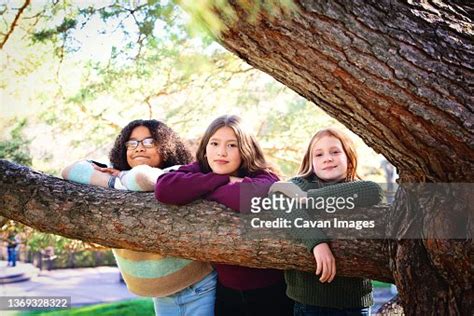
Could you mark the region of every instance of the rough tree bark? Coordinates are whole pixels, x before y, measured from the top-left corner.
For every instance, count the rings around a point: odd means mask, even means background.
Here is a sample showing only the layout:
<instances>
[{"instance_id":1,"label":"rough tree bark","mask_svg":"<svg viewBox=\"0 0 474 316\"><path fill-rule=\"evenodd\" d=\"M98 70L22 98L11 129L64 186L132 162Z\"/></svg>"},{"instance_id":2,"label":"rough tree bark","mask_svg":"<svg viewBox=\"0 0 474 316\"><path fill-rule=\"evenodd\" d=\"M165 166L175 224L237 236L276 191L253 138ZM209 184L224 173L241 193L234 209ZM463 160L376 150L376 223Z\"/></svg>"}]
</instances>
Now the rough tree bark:
<instances>
[{"instance_id":1,"label":"rough tree bark","mask_svg":"<svg viewBox=\"0 0 474 316\"><path fill-rule=\"evenodd\" d=\"M220 17L227 28L217 36L223 45L253 66L267 73L322 108L364 139L366 143L389 159L399 170L402 182L472 182L474 173L473 100L472 94L474 49L472 15L474 6L468 1L334 1L300 0L295 2L297 11L274 18L263 11L258 14L256 19L248 19L249 13L241 8L239 1L228 1L238 15L236 20ZM444 204L432 194L421 203L413 202L413 196L424 192L401 192L390 212L393 223L389 228L396 239L389 241L391 266L405 312L409 314L470 314L474 308L474 268L472 235L473 227L472 211L468 210L470 192L466 191L459 200L451 191L442 192ZM438 232L448 229L456 229L453 220L458 216L465 218L466 238L461 240L444 240L436 238ZM418 239L403 239L409 231L421 227Z\"/></svg>"},{"instance_id":2,"label":"rough tree bark","mask_svg":"<svg viewBox=\"0 0 474 316\"><path fill-rule=\"evenodd\" d=\"M204 261L211 261L255 267L260 267L314 271L314 260L304 246L294 241L282 231L273 231L271 238L253 237L250 226L244 224L244 215L236 213L217 203L202 201L179 207L162 204L156 201L152 193L121 191L77 184L40 173L5 160L0 160L0 215L4 216L45 232L59 234L63 236L100 244L105 246L153 252ZM383 281L393 281L389 266L387 241L383 239L376 240L340 240L331 244L338 262L338 274L350 276L362 276ZM375 207L370 210L372 217L387 217L386 207ZM272 218L261 214L261 218Z\"/></svg>"}]
</instances>

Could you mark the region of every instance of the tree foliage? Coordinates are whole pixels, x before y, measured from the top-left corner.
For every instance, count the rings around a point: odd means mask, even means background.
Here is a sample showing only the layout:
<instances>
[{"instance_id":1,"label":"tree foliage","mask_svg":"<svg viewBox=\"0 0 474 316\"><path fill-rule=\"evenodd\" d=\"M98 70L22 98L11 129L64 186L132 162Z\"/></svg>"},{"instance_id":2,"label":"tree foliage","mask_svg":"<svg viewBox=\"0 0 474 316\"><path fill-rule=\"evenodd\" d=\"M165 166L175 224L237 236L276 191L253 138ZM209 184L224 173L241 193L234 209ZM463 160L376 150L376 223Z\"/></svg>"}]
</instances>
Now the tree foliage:
<instances>
[{"instance_id":1,"label":"tree foliage","mask_svg":"<svg viewBox=\"0 0 474 316\"><path fill-rule=\"evenodd\" d=\"M31 144L34 167L57 174L66 163L88 156L104 158L119 130L130 120L140 118L155 118L163 120L195 144L207 124L217 116L228 112L242 115L259 137L266 153L280 168L286 176L292 175L296 169L309 136L318 128L337 123L301 97L226 51L215 42L209 32L196 31L200 28L172 1L117 1L91 3L63 1L32 3L25 9L5 47L1 52L7 61L1 84L4 91L5 107L23 109L13 113L20 117L30 115L28 132L33 135ZM3 28L7 29L18 10L14 2L2 5ZM195 9L208 10L209 3L195 3ZM267 6L263 5L256 9L267 11L276 6ZM58 146L45 146L49 142Z\"/></svg>"},{"instance_id":2,"label":"tree foliage","mask_svg":"<svg viewBox=\"0 0 474 316\"><path fill-rule=\"evenodd\" d=\"M28 146L30 142L22 133L27 123L27 119L23 119L17 123L10 133L11 139L5 140L0 141L0 159L7 159L18 163L23 165L30 166L32 165L32 158Z\"/></svg>"}]
</instances>

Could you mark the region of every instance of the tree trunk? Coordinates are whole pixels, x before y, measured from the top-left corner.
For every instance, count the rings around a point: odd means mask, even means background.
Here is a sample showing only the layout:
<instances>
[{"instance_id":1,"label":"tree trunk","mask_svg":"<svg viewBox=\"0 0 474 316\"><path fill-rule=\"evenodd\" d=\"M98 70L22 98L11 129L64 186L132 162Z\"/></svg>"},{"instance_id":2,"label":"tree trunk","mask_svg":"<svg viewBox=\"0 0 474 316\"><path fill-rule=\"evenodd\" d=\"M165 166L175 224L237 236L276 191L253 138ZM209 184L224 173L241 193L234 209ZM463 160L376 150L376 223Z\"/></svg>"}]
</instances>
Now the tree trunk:
<instances>
[{"instance_id":1,"label":"tree trunk","mask_svg":"<svg viewBox=\"0 0 474 316\"><path fill-rule=\"evenodd\" d=\"M122 248L152 252L192 259L264 268L291 269L315 271L314 260L304 246L291 239L283 232L271 232L272 238L248 238L251 233L244 223L245 215L236 213L216 203L202 201L179 207L162 204L156 201L152 193L142 193L121 191L77 184L39 173L4 160L0 160L0 214L4 216L45 232L116 248ZM341 240L333 242L331 246L338 261L338 275L359 276L389 282L393 280L388 264L388 243L383 239L376 240ZM373 217L386 217L386 207L377 207L366 211L374 213Z\"/></svg>"},{"instance_id":2,"label":"tree trunk","mask_svg":"<svg viewBox=\"0 0 474 316\"><path fill-rule=\"evenodd\" d=\"M473 5L468 1L339 1L335 0L325 1L304 0L294 1L296 9L289 13L282 9L279 16L271 16L264 9L257 13L249 9L254 2L228 1L236 15L234 19L227 18L217 7L213 9L225 27L217 37L225 47L253 66L265 72L311 101L344 124L397 167L401 176L401 182L472 182L474 173L473 100L472 92L474 59ZM389 212L394 223L389 227L389 235L397 237L389 241L391 266L406 314L470 314L474 308L473 227L471 191L469 186L455 193L448 190L440 193L442 198L430 192L400 190L395 206ZM466 233L458 240L440 239L438 233L458 228ZM459 228L458 215L467 221ZM408 231L412 237L417 234L417 238L405 238ZM418 201L421 195L425 196L423 204Z\"/></svg>"}]
</instances>

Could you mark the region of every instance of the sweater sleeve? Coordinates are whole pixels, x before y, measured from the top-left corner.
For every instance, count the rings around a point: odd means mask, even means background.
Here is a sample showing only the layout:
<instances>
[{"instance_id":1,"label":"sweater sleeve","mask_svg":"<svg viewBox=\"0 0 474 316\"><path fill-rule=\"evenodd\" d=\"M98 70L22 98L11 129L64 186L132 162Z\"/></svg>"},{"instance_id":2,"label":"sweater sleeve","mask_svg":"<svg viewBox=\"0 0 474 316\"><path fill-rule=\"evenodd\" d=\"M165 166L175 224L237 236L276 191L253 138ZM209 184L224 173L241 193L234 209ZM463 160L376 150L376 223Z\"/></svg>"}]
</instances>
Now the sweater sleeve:
<instances>
[{"instance_id":1,"label":"sweater sleeve","mask_svg":"<svg viewBox=\"0 0 474 316\"><path fill-rule=\"evenodd\" d=\"M347 182L326 186L318 189L308 190L308 198L312 197L315 199L319 197L327 198L330 197L341 197L345 198L354 197L354 201L355 207L368 207L380 203L383 198L383 192L381 187L377 184L371 181L355 181L353 182Z\"/></svg>"},{"instance_id":2,"label":"sweater sleeve","mask_svg":"<svg viewBox=\"0 0 474 316\"><path fill-rule=\"evenodd\" d=\"M230 179L228 175L220 175L213 173L202 173L197 162L180 167L178 170L163 174L158 179L155 186L155 196L158 201L168 204L183 205L190 203L195 200L202 198L222 186L229 183Z\"/></svg>"},{"instance_id":3,"label":"sweater sleeve","mask_svg":"<svg viewBox=\"0 0 474 316\"><path fill-rule=\"evenodd\" d=\"M83 184L96 185L96 186L107 187L108 182L111 176L110 174L102 172L95 170L91 163L86 160L82 160L74 163L63 169L61 174L64 179Z\"/></svg>"},{"instance_id":4,"label":"sweater sleeve","mask_svg":"<svg viewBox=\"0 0 474 316\"><path fill-rule=\"evenodd\" d=\"M263 171L251 176L244 177L242 182L233 183L229 183L218 188L207 196L206 199L220 203L232 209L237 212L250 213L251 201L253 197L262 197L267 196L270 185L279 180L277 176L268 172Z\"/></svg>"},{"instance_id":5,"label":"sweater sleeve","mask_svg":"<svg viewBox=\"0 0 474 316\"><path fill-rule=\"evenodd\" d=\"M331 197L344 197L342 198L354 197L354 201L355 207L368 207L380 203L383 197L383 192L381 187L376 183L369 181L355 181L351 182L345 182L326 186L316 189L308 190L308 198L316 198L321 197L325 199ZM329 241L329 240L322 230L318 229L313 229L310 235L306 234L302 240L302 241L310 251L316 246L321 243ZM303 184L301 178L293 178L291 181L301 187Z\"/></svg>"},{"instance_id":6,"label":"sweater sleeve","mask_svg":"<svg viewBox=\"0 0 474 316\"><path fill-rule=\"evenodd\" d=\"M293 226L289 231L290 235L306 246L309 251L312 252L313 248L319 244L324 243L329 241L329 239L321 229L315 228L298 228ZM295 220L302 217L306 217L306 219L309 219L308 215L314 212L308 213L306 209L295 209L289 210L289 205L285 205L282 209L278 209L273 213L275 216L284 218L288 220L292 223L295 223ZM304 190L303 182L299 182L299 178L294 178L289 181L297 185ZM284 196L280 193L275 193L273 194ZM286 198L282 200L286 201Z\"/></svg>"},{"instance_id":7,"label":"sweater sleeve","mask_svg":"<svg viewBox=\"0 0 474 316\"><path fill-rule=\"evenodd\" d=\"M115 181L120 181L123 186L128 190L133 191L153 191L156 182L159 176L163 174L164 170L146 165L140 165L135 167L128 171L123 171L122 173L123 175Z\"/></svg>"}]
</instances>

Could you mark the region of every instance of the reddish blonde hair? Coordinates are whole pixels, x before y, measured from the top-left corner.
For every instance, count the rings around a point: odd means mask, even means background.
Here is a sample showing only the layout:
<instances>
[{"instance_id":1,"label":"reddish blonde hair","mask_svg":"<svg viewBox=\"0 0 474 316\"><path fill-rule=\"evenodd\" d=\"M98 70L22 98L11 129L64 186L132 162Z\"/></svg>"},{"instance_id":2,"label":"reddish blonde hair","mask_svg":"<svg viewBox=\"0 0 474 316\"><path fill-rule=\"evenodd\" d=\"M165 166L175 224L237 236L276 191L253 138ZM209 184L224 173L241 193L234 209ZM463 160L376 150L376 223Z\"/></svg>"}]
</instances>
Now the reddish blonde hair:
<instances>
[{"instance_id":1,"label":"reddish blonde hair","mask_svg":"<svg viewBox=\"0 0 474 316\"><path fill-rule=\"evenodd\" d=\"M344 151L347 157L348 162L347 173L345 181L353 181L358 178L361 178L357 174L357 155L354 143L345 133L335 128L327 128L319 131L313 136L311 140L301 163L298 171L298 175L306 179L310 178L315 174L313 169L312 162L312 155L314 144L318 141L323 137L327 136L331 136L337 138L341 143Z\"/></svg>"}]
</instances>

